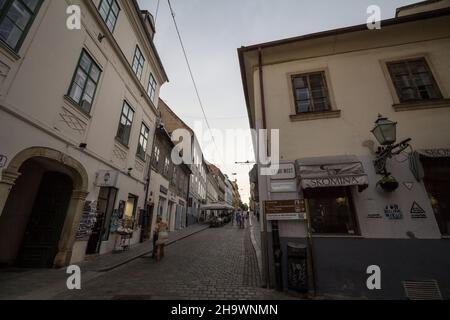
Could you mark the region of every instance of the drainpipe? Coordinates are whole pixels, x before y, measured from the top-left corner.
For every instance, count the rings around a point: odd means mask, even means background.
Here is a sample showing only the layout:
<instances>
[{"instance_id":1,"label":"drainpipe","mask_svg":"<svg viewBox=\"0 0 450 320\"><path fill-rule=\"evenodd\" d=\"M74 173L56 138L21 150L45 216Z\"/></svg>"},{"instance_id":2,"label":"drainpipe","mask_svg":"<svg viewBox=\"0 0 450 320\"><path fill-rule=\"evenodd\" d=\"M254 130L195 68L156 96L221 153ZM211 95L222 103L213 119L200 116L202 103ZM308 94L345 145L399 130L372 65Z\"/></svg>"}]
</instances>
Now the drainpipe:
<instances>
[{"instance_id":1,"label":"drainpipe","mask_svg":"<svg viewBox=\"0 0 450 320\"><path fill-rule=\"evenodd\" d=\"M263 254L265 259L264 268L266 287L269 288L271 287L270 274L270 264L268 239L267 224L264 205L262 205L259 212L262 212L263 222L264 226L262 234L262 240L264 253ZM262 49L260 46L258 49L259 79L260 85L260 94L262 114L263 129L267 129L267 123L265 102L264 85L263 58L262 53ZM280 289L281 283L280 279L281 275L280 265L277 261L279 257L279 248L275 248L275 244L279 244L279 239L275 239L278 235L277 231L274 235L273 231L278 230L278 226L277 228L272 221L272 233L273 239L272 244L273 250L272 254L275 260L275 276L277 289ZM269 149L269 145L267 142L267 154Z\"/></svg>"}]
</instances>

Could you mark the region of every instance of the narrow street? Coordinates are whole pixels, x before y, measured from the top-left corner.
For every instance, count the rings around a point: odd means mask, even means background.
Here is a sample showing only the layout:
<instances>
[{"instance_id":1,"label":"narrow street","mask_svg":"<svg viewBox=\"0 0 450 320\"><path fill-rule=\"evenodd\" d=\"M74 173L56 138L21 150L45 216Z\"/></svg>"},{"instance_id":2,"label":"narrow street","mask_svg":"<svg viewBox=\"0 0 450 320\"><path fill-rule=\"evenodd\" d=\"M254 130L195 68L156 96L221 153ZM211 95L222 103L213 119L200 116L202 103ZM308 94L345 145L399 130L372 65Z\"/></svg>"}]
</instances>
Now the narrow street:
<instances>
[{"instance_id":1,"label":"narrow street","mask_svg":"<svg viewBox=\"0 0 450 320\"><path fill-rule=\"evenodd\" d=\"M166 257L158 263L149 256L145 256L83 284L82 290L69 292L58 295L54 299L115 299L120 300L135 299L226 299L284 299L289 298L280 293L260 288L260 278L255 253L251 242L249 229L243 230L230 225L217 229L208 229L176 243L166 248Z\"/></svg>"},{"instance_id":2,"label":"narrow street","mask_svg":"<svg viewBox=\"0 0 450 320\"><path fill-rule=\"evenodd\" d=\"M250 228L244 230L228 225L222 228L212 229L207 229L173 243L166 248L166 257L158 263L152 259L149 254L106 272L96 272L82 267L82 289L73 291L64 289L67 276L63 270L29 270L21 275L16 273L14 283L22 288L11 286L7 282L11 275L7 273L2 273L3 290L9 290L2 294L12 298L15 292L23 298L68 300L72 299L133 300L170 300L174 299L189 300L205 299L222 300L250 300L293 299L281 293L265 289L261 287L257 258L252 242ZM24 288L31 283L43 282L47 279L46 289L35 290L43 295L35 295L32 288L24 295Z\"/></svg>"}]
</instances>

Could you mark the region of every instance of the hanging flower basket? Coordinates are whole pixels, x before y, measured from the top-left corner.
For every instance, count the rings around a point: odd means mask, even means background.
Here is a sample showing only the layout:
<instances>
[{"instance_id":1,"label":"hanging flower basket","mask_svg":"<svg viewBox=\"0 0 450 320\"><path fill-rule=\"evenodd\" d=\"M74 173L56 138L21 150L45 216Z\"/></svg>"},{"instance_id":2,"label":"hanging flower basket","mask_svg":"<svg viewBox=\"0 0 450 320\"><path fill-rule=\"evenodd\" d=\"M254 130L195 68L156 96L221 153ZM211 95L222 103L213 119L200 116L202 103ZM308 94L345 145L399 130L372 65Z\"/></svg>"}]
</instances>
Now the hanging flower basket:
<instances>
[{"instance_id":1,"label":"hanging flower basket","mask_svg":"<svg viewBox=\"0 0 450 320\"><path fill-rule=\"evenodd\" d=\"M398 181L393 177L391 176L385 176L379 181L378 181L377 185L381 187L384 191L388 192L392 192L398 189L399 185Z\"/></svg>"}]
</instances>

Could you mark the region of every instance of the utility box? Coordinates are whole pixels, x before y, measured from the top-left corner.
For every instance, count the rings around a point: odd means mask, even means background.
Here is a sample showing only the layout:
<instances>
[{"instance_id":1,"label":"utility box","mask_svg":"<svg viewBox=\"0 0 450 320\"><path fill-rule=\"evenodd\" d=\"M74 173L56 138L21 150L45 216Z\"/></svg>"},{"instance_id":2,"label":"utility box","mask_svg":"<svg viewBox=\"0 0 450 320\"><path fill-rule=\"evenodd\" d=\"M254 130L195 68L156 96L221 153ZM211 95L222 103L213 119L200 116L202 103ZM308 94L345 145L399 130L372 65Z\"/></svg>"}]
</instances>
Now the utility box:
<instances>
[{"instance_id":1,"label":"utility box","mask_svg":"<svg viewBox=\"0 0 450 320\"><path fill-rule=\"evenodd\" d=\"M302 244L294 243L287 243L288 284L288 289L294 291L301 293L308 293L308 283L307 250L307 246Z\"/></svg>"}]
</instances>

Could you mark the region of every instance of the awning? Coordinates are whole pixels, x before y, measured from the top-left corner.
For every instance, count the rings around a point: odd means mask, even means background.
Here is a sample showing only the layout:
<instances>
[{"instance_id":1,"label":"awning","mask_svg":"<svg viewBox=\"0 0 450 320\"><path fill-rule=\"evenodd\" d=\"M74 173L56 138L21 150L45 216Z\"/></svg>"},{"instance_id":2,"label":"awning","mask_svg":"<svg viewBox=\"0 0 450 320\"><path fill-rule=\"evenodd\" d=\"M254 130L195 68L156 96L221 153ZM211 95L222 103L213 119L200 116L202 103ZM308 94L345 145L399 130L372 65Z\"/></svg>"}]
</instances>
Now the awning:
<instances>
[{"instance_id":1,"label":"awning","mask_svg":"<svg viewBox=\"0 0 450 320\"><path fill-rule=\"evenodd\" d=\"M232 206L226 203L214 203L212 204L208 204L200 206L200 209L203 210L234 210L236 209Z\"/></svg>"},{"instance_id":2,"label":"awning","mask_svg":"<svg viewBox=\"0 0 450 320\"><path fill-rule=\"evenodd\" d=\"M424 178L425 174L424 169L421 162L421 157L430 158L450 158L450 149L442 148L440 149L423 149L412 152L409 157L410 169L417 181L420 182Z\"/></svg>"},{"instance_id":3,"label":"awning","mask_svg":"<svg viewBox=\"0 0 450 320\"><path fill-rule=\"evenodd\" d=\"M336 156L332 157L324 157L308 158L297 160L298 171L301 179L301 185L303 189L350 186L359 186L361 190L367 188L369 183L362 164L360 160L355 156Z\"/></svg>"}]
</instances>

